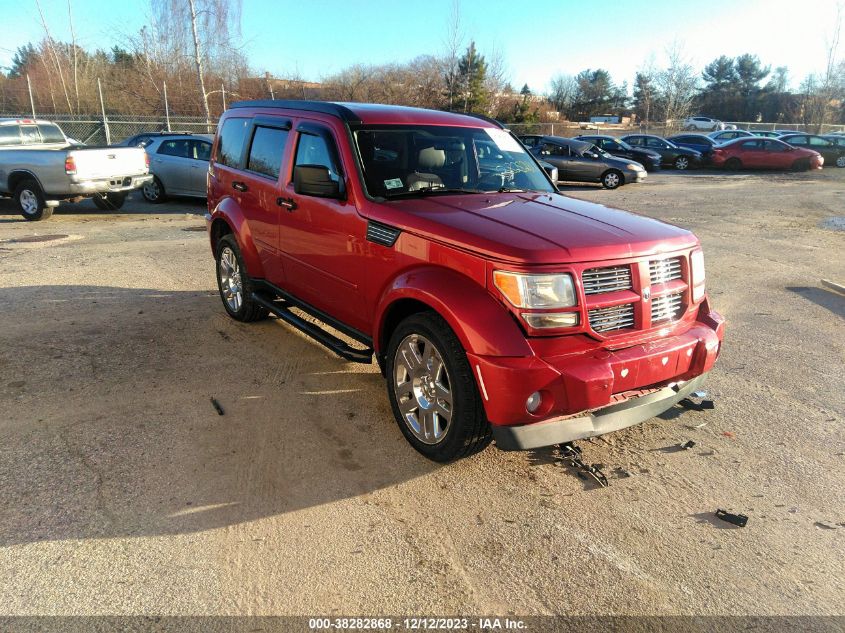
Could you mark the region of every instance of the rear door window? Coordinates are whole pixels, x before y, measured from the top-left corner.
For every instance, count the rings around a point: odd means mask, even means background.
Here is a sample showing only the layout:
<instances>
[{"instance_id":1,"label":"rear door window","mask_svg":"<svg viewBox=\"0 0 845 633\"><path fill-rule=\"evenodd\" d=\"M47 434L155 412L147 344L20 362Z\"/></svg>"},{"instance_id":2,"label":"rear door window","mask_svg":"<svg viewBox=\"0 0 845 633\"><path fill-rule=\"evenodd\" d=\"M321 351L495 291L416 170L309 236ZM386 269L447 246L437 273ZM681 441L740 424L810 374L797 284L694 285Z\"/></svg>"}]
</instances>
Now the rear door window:
<instances>
[{"instance_id":1,"label":"rear door window","mask_svg":"<svg viewBox=\"0 0 845 633\"><path fill-rule=\"evenodd\" d=\"M280 172L285 147L289 132L282 129L259 126L255 128L247 163L248 170L276 180Z\"/></svg>"},{"instance_id":2,"label":"rear door window","mask_svg":"<svg viewBox=\"0 0 845 633\"><path fill-rule=\"evenodd\" d=\"M197 160L209 161L211 152L211 143L204 141L193 141L193 153L192 157Z\"/></svg>"},{"instance_id":3,"label":"rear door window","mask_svg":"<svg viewBox=\"0 0 845 633\"><path fill-rule=\"evenodd\" d=\"M830 142L822 138L816 137L809 137L809 145L816 147L828 147L832 144Z\"/></svg>"},{"instance_id":4,"label":"rear door window","mask_svg":"<svg viewBox=\"0 0 845 633\"><path fill-rule=\"evenodd\" d=\"M0 146L17 145L21 145L21 138L19 129L20 125L5 125L0 127Z\"/></svg>"},{"instance_id":5,"label":"rear door window","mask_svg":"<svg viewBox=\"0 0 845 633\"><path fill-rule=\"evenodd\" d=\"M186 140L170 140L162 143L157 152L159 154L183 158L188 158L191 156L190 141Z\"/></svg>"},{"instance_id":6,"label":"rear door window","mask_svg":"<svg viewBox=\"0 0 845 633\"><path fill-rule=\"evenodd\" d=\"M238 168L242 168L242 157L244 145L250 120L245 118L230 118L225 121L219 134L216 156L216 162L222 165Z\"/></svg>"},{"instance_id":7,"label":"rear door window","mask_svg":"<svg viewBox=\"0 0 845 633\"><path fill-rule=\"evenodd\" d=\"M786 139L786 142L793 145L807 145L807 136L796 136Z\"/></svg>"}]
</instances>

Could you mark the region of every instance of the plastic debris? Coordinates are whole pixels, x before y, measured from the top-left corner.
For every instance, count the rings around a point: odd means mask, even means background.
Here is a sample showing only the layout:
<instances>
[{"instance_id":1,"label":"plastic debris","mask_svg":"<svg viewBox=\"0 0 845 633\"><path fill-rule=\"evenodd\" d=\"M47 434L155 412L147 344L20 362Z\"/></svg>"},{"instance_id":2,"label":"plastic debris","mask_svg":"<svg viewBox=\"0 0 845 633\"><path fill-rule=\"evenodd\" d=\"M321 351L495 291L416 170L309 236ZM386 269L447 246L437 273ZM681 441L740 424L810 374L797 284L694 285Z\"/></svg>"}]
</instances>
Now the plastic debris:
<instances>
[{"instance_id":1,"label":"plastic debris","mask_svg":"<svg viewBox=\"0 0 845 633\"><path fill-rule=\"evenodd\" d=\"M213 406L219 415L222 416L224 415L224 411L222 407L218 401L214 398L212 397L210 400Z\"/></svg>"},{"instance_id":2,"label":"plastic debris","mask_svg":"<svg viewBox=\"0 0 845 633\"><path fill-rule=\"evenodd\" d=\"M748 516L741 514L734 514L718 508L715 513L716 517L722 520L737 526L740 527L745 527L748 521Z\"/></svg>"}]
</instances>

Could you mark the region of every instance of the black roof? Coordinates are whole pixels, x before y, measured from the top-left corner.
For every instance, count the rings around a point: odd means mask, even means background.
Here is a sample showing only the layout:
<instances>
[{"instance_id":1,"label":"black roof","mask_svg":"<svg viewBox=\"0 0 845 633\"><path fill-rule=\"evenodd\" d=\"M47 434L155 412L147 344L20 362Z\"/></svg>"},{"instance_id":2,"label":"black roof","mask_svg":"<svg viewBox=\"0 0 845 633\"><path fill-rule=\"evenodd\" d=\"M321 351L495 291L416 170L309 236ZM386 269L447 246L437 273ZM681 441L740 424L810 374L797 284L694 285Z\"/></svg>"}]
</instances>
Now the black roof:
<instances>
[{"instance_id":1,"label":"black roof","mask_svg":"<svg viewBox=\"0 0 845 633\"><path fill-rule=\"evenodd\" d=\"M255 107L300 110L323 113L335 116L348 123L361 123L360 118L346 106L332 102L313 101L305 100L252 100L248 101L240 101L231 104L230 108L251 108Z\"/></svg>"}]
</instances>

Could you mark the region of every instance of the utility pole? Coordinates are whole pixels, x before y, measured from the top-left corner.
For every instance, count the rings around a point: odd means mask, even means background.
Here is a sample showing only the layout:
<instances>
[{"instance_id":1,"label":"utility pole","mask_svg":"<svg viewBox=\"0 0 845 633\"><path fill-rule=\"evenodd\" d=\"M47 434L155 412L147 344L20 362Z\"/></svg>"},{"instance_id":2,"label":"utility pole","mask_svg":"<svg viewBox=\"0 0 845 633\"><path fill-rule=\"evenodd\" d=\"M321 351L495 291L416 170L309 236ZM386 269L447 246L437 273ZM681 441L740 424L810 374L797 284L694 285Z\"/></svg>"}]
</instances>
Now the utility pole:
<instances>
[{"instance_id":1,"label":"utility pole","mask_svg":"<svg viewBox=\"0 0 845 633\"><path fill-rule=\"evenodd\" d=\"M110 145L110 131L108 121L105 110L100 78L98 76L97 81L98 89L101 106L105 136L107 145Z\"/></svg>"},{"instance_id":2,"label":"utility pole","mask_svg":"<svg viewBox=\"0 0 845 633\"><path fill-rule=\"evenodd\" d=\"M34 102L31 83L29 74L26 75L29 97L31 106L31 110L33 119L35 119L36 115Z\"/></svg>"},{"instance_id":3,"label":"utility pole","mask_svg":"<svg viewBox=\"0 0 845 633\"><path fill-rule=\"evenodd\" d=\"M169 107L167 95L167 91L166 82L163 82L163 91L164 101L166 120L166 129L169 133L171 130L170 118L169 111Z\"/></svg>"}]
</instances>

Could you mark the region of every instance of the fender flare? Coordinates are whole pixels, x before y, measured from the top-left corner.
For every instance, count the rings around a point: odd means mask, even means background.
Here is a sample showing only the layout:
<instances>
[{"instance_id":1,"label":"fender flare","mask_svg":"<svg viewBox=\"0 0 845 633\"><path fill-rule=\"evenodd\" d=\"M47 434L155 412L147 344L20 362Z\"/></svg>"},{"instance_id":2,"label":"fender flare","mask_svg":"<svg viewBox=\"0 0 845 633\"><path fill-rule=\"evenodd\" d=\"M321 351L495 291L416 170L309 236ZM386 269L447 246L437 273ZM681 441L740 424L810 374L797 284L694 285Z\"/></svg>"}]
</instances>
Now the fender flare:
<instances>
[{"instance_id":1,"label":"fender flare","mask_svg":"<svg viewBox=\"0 0 845 633\"><path fill-rule=\"evenodd\" d=\"M262 264L253 240L250 229L242 210L235 200L230 197L226 197L219 202L212 212L209 227L209 236L211 243L212 250L216 255L216 239L214 227L216 222L221 221L226 223L237 242L249 276L253 278L264 278L265 275Z\"/></svg>"},{"instance_id":2,"label":"fender flare","mask_svg":"<svg viewBox=\"0 0 845 633\"><path fill-rule=\"evenodd\" d=\"M20 175L25 175L25 179L28 177L34 180L38 185L44 195L48 195L45 191L43 186L38 176L34 172L29 169L23 168L13 168L8 174L6 178L6 188L10 194L14 194L14 189L17 187L11 187L11 181Z\"/></svg>"},{"instance_id":3,"label":"fender flare","mask_svg":"<svg viewBox=\"0 0 845 633\"><path fill-rule=\"evenodd\" d=\"M466 352L483 356L533 356L532 351L522 331L506 308L492 297L486 289L468 277L450 269L426 266L402 272L385 287L378 302L374 322L374 346L377 354L384 353L387 345L385 327L388 323L391 308L404 299L411 299L429 306L445 319L459 339Z\"/></svg>"}]
</instances>

